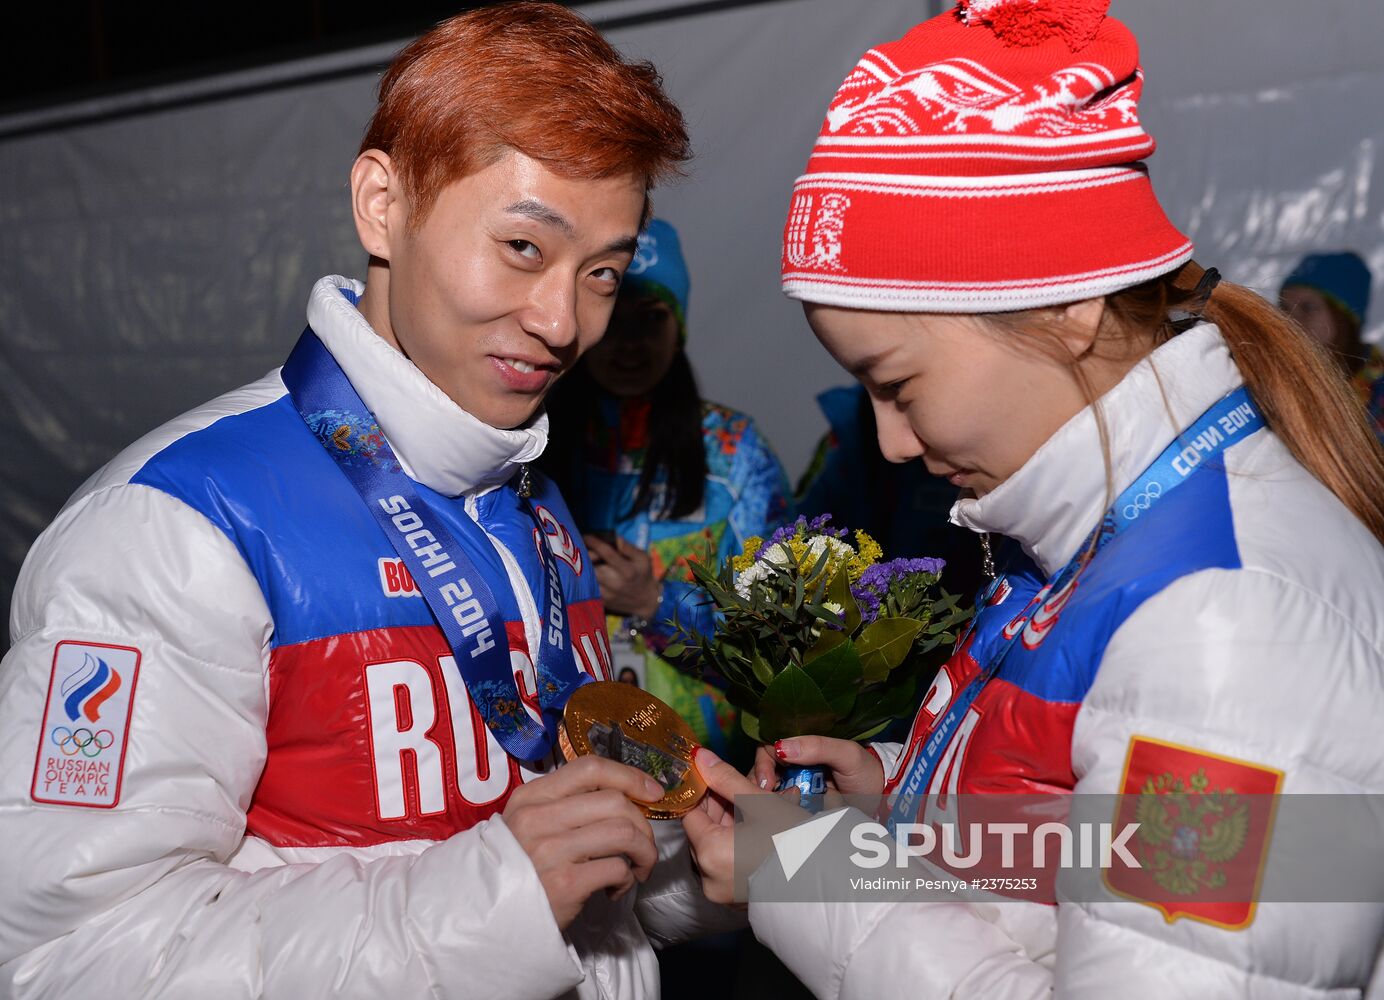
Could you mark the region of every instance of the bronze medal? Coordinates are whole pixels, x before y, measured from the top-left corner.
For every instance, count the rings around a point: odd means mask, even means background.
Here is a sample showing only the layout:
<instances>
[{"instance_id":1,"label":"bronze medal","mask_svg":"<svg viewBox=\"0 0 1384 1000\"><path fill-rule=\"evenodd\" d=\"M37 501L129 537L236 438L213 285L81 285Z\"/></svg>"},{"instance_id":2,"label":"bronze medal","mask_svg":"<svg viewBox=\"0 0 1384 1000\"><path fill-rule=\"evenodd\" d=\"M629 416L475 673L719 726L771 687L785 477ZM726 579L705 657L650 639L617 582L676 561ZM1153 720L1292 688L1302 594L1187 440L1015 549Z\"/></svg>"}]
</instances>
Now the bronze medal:
<instances>
[{"instance_id":1,"label":"bronze medal","mask_svg":"<svg viewBox=\"0 0 1384 1000\"><path fill-rule=\"evenodd\" d=\"M691 760L697 745L692 729L674 710L645 691L630 684L608 681L585 684L573 693L566 706L558 740L568 761L591 753L641 769L664 787L666 794L655 803L636 803L650 819L676 819L694 807L706 792L706 786Z\"/></svg>"}]
</instances>

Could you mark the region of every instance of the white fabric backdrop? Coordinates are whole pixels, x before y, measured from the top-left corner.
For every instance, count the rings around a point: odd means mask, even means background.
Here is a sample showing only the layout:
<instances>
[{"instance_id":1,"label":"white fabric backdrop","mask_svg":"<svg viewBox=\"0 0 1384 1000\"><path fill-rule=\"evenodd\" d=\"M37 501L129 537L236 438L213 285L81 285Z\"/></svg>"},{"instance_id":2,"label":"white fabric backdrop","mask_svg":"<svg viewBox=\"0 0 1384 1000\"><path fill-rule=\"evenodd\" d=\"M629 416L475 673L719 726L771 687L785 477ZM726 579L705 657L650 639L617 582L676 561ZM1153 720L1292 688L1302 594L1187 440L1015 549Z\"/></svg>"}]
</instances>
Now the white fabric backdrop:
<instances>
[{"instance_id":1,"label":"white fabric backdrop","mask_svg":"<svg viewBox=\"0 0 1384 1000\"><path fill-rule=\"evenodd\" d=\"M394 46L385 46L63 111L70 124L32 115L0 121L0 385L0 415L9 445L0 451L0 599L4 603L27 546L83 478L127 443L166 418L278 365L301 329L307 290L323 272L360 275L365 260L349 226L345 178L374 96L377 65ZM1384 205L1377 159L1384 142L1384 118L1375 110L1384 82L1377 44L1384 35L1384 7L1375 0L1218 0L1216 5L1116 0L1113 8L1141 37L1148 80L1143 117L1161 146L1151 163L1156 188L1174 219L1199 243L1198 259L1271 293L1301 252L1353 247L1384 275ZM778 245L790 182L802 167L829 97L861 52L929 15L935 3L922 0L781 0L614 29L609 34L626 52L655 60L691 123L697 157L687 181L656 194L658 212L681 228L693 273L690 352L708 396L756 415L795 478L824 427L811 396L844 380L806 330L799 308L777 292ZM586 8L600 22L681 5L668 0L604 0Z\"/></svg>"}]
</instances>

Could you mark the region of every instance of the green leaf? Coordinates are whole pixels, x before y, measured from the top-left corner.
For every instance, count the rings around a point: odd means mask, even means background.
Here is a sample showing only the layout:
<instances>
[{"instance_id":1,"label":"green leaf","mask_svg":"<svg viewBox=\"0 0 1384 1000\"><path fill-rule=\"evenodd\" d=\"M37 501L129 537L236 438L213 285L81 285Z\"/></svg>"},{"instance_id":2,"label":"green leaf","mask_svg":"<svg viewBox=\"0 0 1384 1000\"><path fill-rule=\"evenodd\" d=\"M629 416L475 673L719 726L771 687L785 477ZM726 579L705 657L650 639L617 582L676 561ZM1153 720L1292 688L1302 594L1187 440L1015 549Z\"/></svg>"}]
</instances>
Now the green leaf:
<instances>
[{"instance_id":1,"label":"green leaf","mask_svg":"<svg viewBox=\"0 0 1384 1000\"><path fill-rule=\"evenodd\" d=\"M707 658L716 669L730 682L753 692L762 692L763 685L759 684L749 668L748 662L741 658L737 659L730 656L725 646L708 646Z\"/></svg>"},{"instance_id":2,"label":"green leaf","mask_svg":"<svg viewBox=\"0 0 1384 1000\"><path fill-rule=\"evenodd\" d=\"M697 562L690 562L689 567L695 581L700 585L704 586L708 581L716 583L720 583L720 574L712 571L702 564Z\"/></svg>"},{"instance_id":3,"label":"green leaf","mask_svg":"<svg viewBox=\"0 0 1384 1000\"><path fill-rule=\"evenodd\" d=\"M880 683L887 677L889 672L900 665L907 656L915 639L923 627L919 621L906 618L881 618L867 626L857 641L866 683Z\"/></svg>"},{"instance_id":4,"label":"green leaf","mask_svg":"<svg viewBox=\"0 0 1384 1000\"><path fill-rule=\"evenodd\" d=\"M804 664L810 664L815 660L849 641L849 637L842 631L831 629L823 632L813 645L804 656Z\"/></svg>"},{"instance_id":5,"label":"green leaf","mask_svg":"<svg viewBox=\"0 0 1384 1000\"><path fill-rule=\"evenodd\" d=\"M747 711L741 711L740 716L740 724L742 729L749 738L756 743L761 743L759 721L755 715Z\"/></svg>"},{"instance_id":6,"label":"green leaf","mask_svg":"<svg viewBox=\"0 0 1384 1000\"><path fill-rule=\"evenodd\" d=\"M856 706L850 715L833 728L831 735L841 738L848 738L899 718L910 716L916 712L919 683L919 677L915 672L907 671L902 676L897 672L890 675L890 682L881 688L867 689L861 692L857 699Z\"/></svg>"},{"instance_id":7,"label":"green leaf","mask_svg":"<svg viewBox=\"0 0 1384 1000\"><path fill-rule=\"evenodd\" d=\"M661 654L664 659L676 659L684 655L687 649L686 643L681 642L675 642L668 645Z\"/></svg>"},{"instance_id":8,"label":"green leaf","mask_svg":"<svg viewBox=\"0 0 1384 1000\"><path fill-rule=\"evenodd\" d=\"M974 607L959 605L959 598L944 591L939 599L931 605L930 630L949 630L969 619L974 613Z\"/></svg>"},{"instance_id":9,"label":"green leaf","mask_svg":"<svg viewBox=\"0 0 1384 1000\"><path fill-rule=\"evenodd\" d=\"M759 728L762 741L767 742L803 735L821 734L828 731L838 718L814 681L800 668L789 664L773 681L760 701Z\"/></svg>"},{"instance_id":10,"label":"green leaf","mask_svg":"<svg viewBox=\"0 0 1384 1000\"><path fill-rule=\"evenodd\" d=\"M970 608L957 608L950 613L946 618L936 623L936 627L949 630L971 618L974 610Z\"/></svg>"},{"instance_id":11,"label":"green leaf","mask_svg":"<svg viewBox=\"0 0 1384 1000\"><path fill-rule=\"evenodd\" d=\"M727 631L721 635L717 647L720 653L727 659L742 663L748 667L750 662L750 655L744 650L747 645L753 652L753 643L747 636Z\"/></svg>"},{"instance_id":12,"label":"green leaf","mask_svg":"<svg viewBox=\"0 0 1384 1000\"><path fill-rule=\"evenodd\" d=\"M775 677L773 668L766 658L756 650L751 658L750 665L755 677L766 687L772 683Z\"/></svg>"},{"instance_id":13,"label":"green leaf","mask_svg":"<svg viewBox=\"0 0 1384 1000\"><path fill-rule=\"evenodd\" d=\"M726 698L728 702L743 713L757 714L760 710L761 694L734 683L730 683L725 689Z\"/></svg>"},{"instance_id":14,"label":"green leaf","mask_svg":"<svg viewBox=\"0 0 1384 1000\"><path fill-rule=\"evenodd\" d=\"M849 634L854 634L861 624L861 614L850 589L848 571L843 567L837 571L828 586L827 600L842 607L845 631Z\"/></svg>"},{"instance_id":15,"label":"green leaf","mask_svg":"<svg viewBox=\"0 0 1384 1000\"><path fill-rule=\"evenodd\" d=\"M721 597L734 594L733 584L727 579L723 579L720 574L713 573L700 564L693 563L691 567L695 582L709 593L720 604L725 604Z\"/></svg>"},{"instance_id":16,"label":"green leaf","mask_svg":"<svg viewBox=\"0 0 1384 1000\"><path fill-rule=\"evenodd\" d=\"M741 597L733 589L723 588L717 583L708 581L702 584L711 596L717 607L723 610L736 609L747 609L752 606L749 601Z\"/></svg>"},{"instance_id":17,"label":"green leaf","mask_svg":"<svg viewBox=\"0 0 1384 1000\"><path fill-rule=\"evenodd\" d=\"M806 663L803 669L817 685L826 700L838 717L843 717L849 714L855 703L857 694L862 684L862 670L861 659L854 643L839 632L828 632L823 635L823 640L828 635L840 636L841 640L831 642L829 648Z\"/></svg>"}]
</instances>

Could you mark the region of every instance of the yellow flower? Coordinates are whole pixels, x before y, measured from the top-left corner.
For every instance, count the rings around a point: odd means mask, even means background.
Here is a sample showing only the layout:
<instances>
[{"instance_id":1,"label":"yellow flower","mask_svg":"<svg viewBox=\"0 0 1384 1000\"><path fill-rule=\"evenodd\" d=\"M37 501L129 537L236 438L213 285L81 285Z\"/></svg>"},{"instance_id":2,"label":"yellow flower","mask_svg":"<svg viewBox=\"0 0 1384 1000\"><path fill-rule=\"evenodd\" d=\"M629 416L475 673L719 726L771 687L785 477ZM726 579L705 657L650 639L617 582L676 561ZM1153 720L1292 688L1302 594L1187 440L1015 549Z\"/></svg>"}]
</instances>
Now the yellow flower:
<instances>
[{"instance_id":1,"label":"yellow flower","mask_svg":"<svg viewBox=\"0 0 1384 1000\"><path fill-rule=\"evenodd\" d=\"M849 578L852 583L856 582L867 568L877 563L883 556L882 546L865 531L856 530L857 554L848 562L848 572Z\"/></svg>"},{"instance_id":2,"label":"yellow flower","mask_svg":"<svg viewBox=\"0 0 1384 1000\"><path fill-rule=\"evenodd\" d=\"M731 563L734 573L740 573L747 569L755 562L758 551L763 544L763 538L759 536L752 536L745 540L742 553L737 556L732 557Z\"/></svg>"}]
</instances>

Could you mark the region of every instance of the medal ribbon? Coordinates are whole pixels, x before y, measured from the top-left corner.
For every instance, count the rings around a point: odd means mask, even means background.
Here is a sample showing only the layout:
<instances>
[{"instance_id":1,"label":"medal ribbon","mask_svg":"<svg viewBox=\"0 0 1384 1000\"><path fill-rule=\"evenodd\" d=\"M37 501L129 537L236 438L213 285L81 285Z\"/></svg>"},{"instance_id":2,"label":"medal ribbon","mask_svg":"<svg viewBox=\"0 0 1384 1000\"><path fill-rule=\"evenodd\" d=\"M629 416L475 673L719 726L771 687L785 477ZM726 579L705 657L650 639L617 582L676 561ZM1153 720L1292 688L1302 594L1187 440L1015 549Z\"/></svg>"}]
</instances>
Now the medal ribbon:
<instances>
[{"instance_id":1,"label":"medal ribbon","mask_svg":"<svg viewBox=\"0 0 1384 1000\"><path fill-rule=\"evenodd\" d=\"M1076 577L1095 553L1086 554L1095 537L1095 551L1139 522L1140 517L1228 447L1265 427L1265 422L1244 386L1218 401L1177 437L1112 505L1097 528L1086 537L1073 559L1056 573L1038 593L1038 607L1049 594L1060 594ZM1017 628L994 650L984 670L952 701L945 714L937 721L897 793L885 824L893 835L900 823L916 821L919 799L929 787L941 755L958 726L987 683L996 676L1023 628ZM979 598L982 604L1003 582L1003 578L993 582Z\"/></svg>"},{"instance_id":2,"label":"medal ribbon","mask_svg":"<svg viewBox=\"0 0 1384 1000\"><path fill-rule=\"evenodd\" d=\"M538 532L538 554L544 570L544 616L540 624L542 636L536 662L537 696L543 722L533 720L522 705L511 660L504 618L485 578L435 512L421 499L371 414L330 352L310 328L305 331L282 369L282 378L302 419L349 481L407 567L446 638L470 696L487 726L508 754L523 761L545 758L555 747L562 711L572 692L592 678L578 668L573 653L558 568L546 542L547 536L530 502L523 503Z\"/></svg>"}]
</instances>

